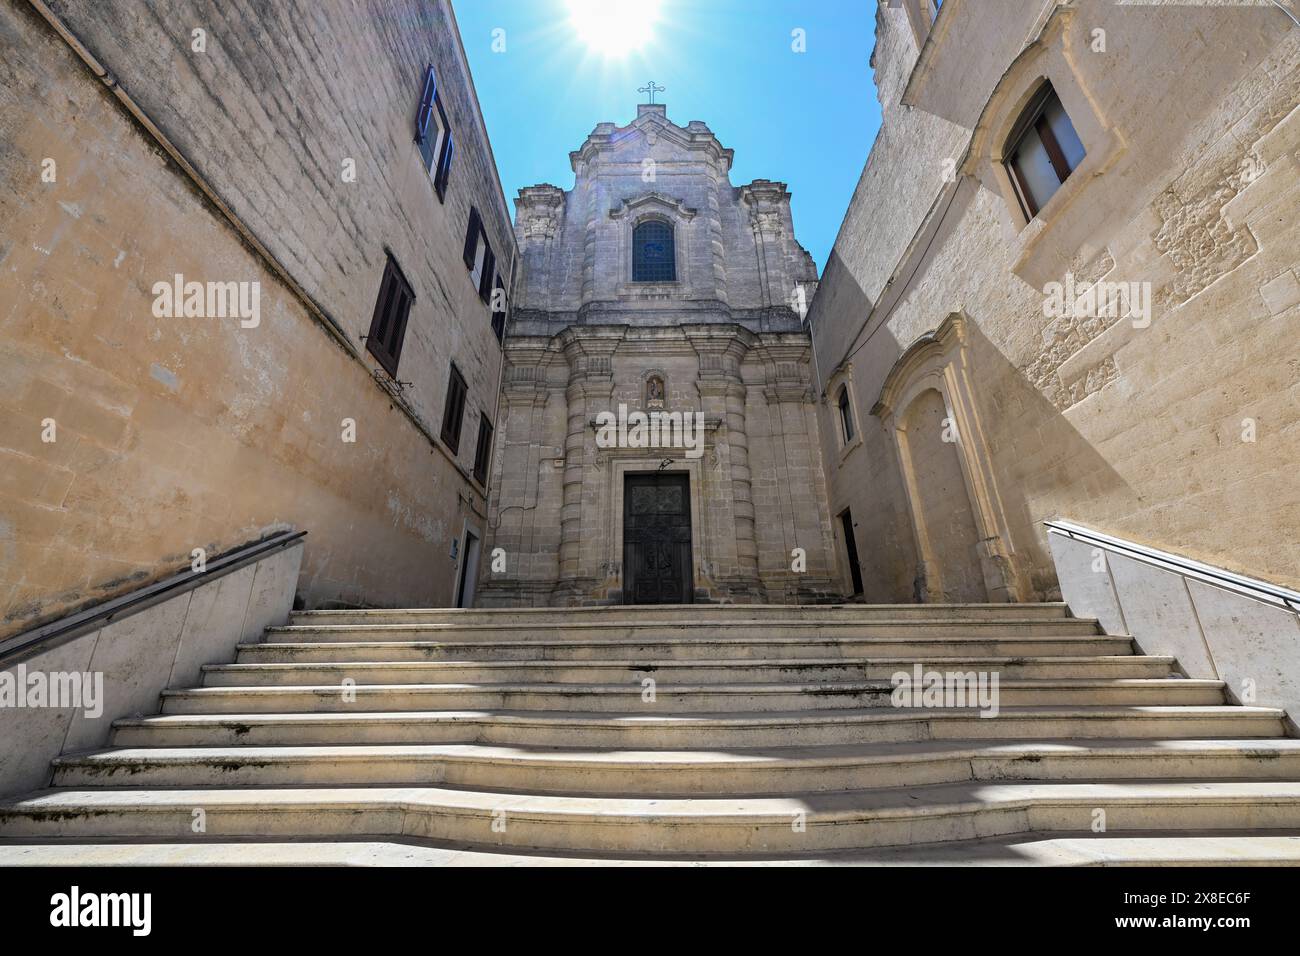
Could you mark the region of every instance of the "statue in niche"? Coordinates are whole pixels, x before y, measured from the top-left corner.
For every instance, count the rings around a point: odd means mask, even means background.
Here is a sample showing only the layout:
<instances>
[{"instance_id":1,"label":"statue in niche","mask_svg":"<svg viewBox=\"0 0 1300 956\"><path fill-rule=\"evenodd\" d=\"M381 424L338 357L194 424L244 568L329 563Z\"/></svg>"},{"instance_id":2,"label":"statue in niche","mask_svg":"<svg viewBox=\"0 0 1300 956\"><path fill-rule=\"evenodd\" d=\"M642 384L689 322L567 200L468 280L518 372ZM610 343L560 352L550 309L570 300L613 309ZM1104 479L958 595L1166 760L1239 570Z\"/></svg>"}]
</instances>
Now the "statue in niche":
<instances>
[{"instance_id":1,"label":"statue in niche","mask_svg":"<svg viewBox=\"0 0 1300 956\"><path fill-rule=\"evenodd\" d=\"M647 408L663 408L665 404L664 398L665 394L664 380L658 376L651 376L646 383L645 395Z\"/></svg>"}]
</instances>

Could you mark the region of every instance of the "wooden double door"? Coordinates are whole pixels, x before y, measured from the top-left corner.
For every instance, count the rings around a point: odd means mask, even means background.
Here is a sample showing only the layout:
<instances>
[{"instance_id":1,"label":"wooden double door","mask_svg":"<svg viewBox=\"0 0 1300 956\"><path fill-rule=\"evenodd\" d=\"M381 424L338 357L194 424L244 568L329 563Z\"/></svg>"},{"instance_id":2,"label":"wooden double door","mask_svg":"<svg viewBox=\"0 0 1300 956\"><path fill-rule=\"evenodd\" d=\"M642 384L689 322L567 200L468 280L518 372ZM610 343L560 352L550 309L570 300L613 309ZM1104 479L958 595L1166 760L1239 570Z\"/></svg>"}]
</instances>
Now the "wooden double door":
<instances>
[{"instance_id":1,"label":"wooden double door","mask_svg":"<svg viewBox=\"0 0 1300 956\"><path fill-rule=\"evenodd\" d=\"M680 604L693 602L692 532L689 481L686 473L657 473L633 474L625 476L623 533L624 539L624 604Z\"/></svg>"}]
</instances>

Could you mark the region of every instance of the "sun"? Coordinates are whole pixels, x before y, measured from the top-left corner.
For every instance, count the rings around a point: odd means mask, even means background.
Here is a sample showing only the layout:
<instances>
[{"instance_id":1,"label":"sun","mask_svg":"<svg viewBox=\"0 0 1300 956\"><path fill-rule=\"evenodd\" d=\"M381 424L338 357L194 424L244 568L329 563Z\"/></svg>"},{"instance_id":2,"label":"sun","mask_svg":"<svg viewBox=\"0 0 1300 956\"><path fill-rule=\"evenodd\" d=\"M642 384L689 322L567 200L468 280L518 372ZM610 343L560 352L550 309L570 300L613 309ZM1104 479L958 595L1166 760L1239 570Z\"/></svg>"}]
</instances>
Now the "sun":
<instances>
[{"instance_id":1,"label":"sun","mask_svg":"<svg viewBox=\"0 0 1300 956\"><path fill-rule=\"evenodd\" d=\"M660 15L660 0L566 0L571 28L592 52L605 57L618 58L643 47L651 38Z\"/></svg>"}]
</instances>

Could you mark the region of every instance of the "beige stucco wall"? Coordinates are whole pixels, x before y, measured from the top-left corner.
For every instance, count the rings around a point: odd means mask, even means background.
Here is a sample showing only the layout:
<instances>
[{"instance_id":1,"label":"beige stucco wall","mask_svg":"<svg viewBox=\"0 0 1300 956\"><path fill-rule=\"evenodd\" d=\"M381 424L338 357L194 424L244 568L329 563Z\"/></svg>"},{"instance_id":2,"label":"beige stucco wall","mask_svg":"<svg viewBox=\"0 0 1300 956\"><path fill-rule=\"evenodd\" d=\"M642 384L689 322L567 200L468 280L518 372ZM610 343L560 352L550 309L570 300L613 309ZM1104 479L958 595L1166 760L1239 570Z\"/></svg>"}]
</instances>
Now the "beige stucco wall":
<instances>
[{"instance_id":1,"label":"beige stucco wall","mask_svg":"<svg viewBox=\"0 0 1300 956\"><path fill-rule=\"evenodd\" d=\"M11 631L173 570L201 546L211 554L285 525L309 530L299 594L307 604L443 605L451 602L456 570L452 543L485 512L484 491L471 478L479 414L495 411L501 351L460 257L471 203L481 211L506 276L513 253L512 231L447 4L410 2L378 15L346 5L302 4L302 17L271 17L256 31L247 11L177 1L161 6L59 3L56 10L292 279L283 281L26 2L0 7L3 42L0 194L0 491L0 632ZM258 282L261 324L245 329L233 318L154 318L152 285L180 273L188 280ZM400 396L364 349L387 249L394 251L416 293L397 377L409 383ZM438 201L413 140L412 125L425 62L434 62L458 146L445 204ZM437 442L450 359L462 369L470 390L458 454ZM292 24L319 21L309 51ZM190 30L207 29L207 53L190 51ZM404 17L425 29L390 32L387 21ZM57 162L55 183L40 179L45 158ZM341 176L346 157L358 160L355 183ZM56 420L56 441L42 441L42 421ZM344 419L355 420L356 442L344 441Z\"/></svg>"},{"instance_id":2,"label":"beige stucco wall","mask_svg":"<svg viewBox=\"0 0 1300 956\"><path fill-rule=\"evenodd\" d=\"M811 311L824 385L851 380L863 441L842 450L825 404L822 433L833 515L851 506L870 600L910 600L919 567L909 501L892 435L872 409L903 352L954 313L966 319L965 368L983 435L962 437L967 454L988 466L1024 600L1059 594L1041 520L1059 516L1130 539L1291 586L1300 581L1300 488L1293 471L1300 454L1300 355L1294 334L1300 315L1297 152L1300 148L1300 32L1277 10L1260 7L1122 7L1091 0L1053 12L1038 3L990 8L952 0L945 4L918 75L912 72L920 45L902 10L881 9L876 62L885 107L883 125ZM987 156L1016 100L1042 75L1051 78L1094 162L1076 173L1033 223L1017 222ZM1044 313L1044 286L1070 272L1087 281L1149 282L1154 300L1148 329L1123 320L1048 318ZM1094 51L1095 29L1106 30L1106 52ZM897 104L910 83L911 108ZM1252 421L1255 441L1242 440Z\"/></svg>"}]
</instances>

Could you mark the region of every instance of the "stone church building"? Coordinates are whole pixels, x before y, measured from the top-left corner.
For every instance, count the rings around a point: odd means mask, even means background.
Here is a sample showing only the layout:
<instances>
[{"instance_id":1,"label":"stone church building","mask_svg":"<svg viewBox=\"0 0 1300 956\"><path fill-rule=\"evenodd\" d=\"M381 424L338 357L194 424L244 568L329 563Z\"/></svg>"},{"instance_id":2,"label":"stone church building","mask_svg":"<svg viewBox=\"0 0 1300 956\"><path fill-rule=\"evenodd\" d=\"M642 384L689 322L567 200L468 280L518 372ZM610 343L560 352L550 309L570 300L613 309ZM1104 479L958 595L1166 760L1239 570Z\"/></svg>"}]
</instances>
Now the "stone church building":
<instances>
[{"instance_id":1,"label":"stone church building","mask_svg":"<svg viewBox=\"0 0 1300 956\"><path fill-rule=\"evenodd\" d=\"M511 217L466 55L489 36L458 26L450 0L282 0L269 4L177 0L0 2L0 637L0 865L75 865L1073 864L1300 864L1300 264L1300 21L1274 3L1080 0L879 0L871 62L883 120L823 272L796 240L785 183L730 181L732 155L706 124L646 103L625 126L601 121L572 154L573 188L524 187ZM256 291L255 316L213 307L228 289ZM155 299L183 278L198 289L182 315ZM797 146L834 151L842 123Z\"/></svg>"},{"instance_id":2,"label":"stone church building","mask_svg":"<svg viewBox=\"0 0 1300 956\"><path fill-rule=\"evenodd\" d=\"M486 575L477 602L485 606L709 601L802 604L829 595L833 541L820 461L810 338L803 319L817 283L816 264L795 238L786 184L762 179L736 187L729 178L733 154L702 121L671 121L663 104L643 104L626 127L603 121L570 156L576 184L569 192L545 183L520 190L515 226L521 261L506 355L486 547L501 563ZM624 413L692 413L703 417L703 449L695 452L667 439L606 445L597 433L599 416Z\"/></svg>"}]
</instances>

